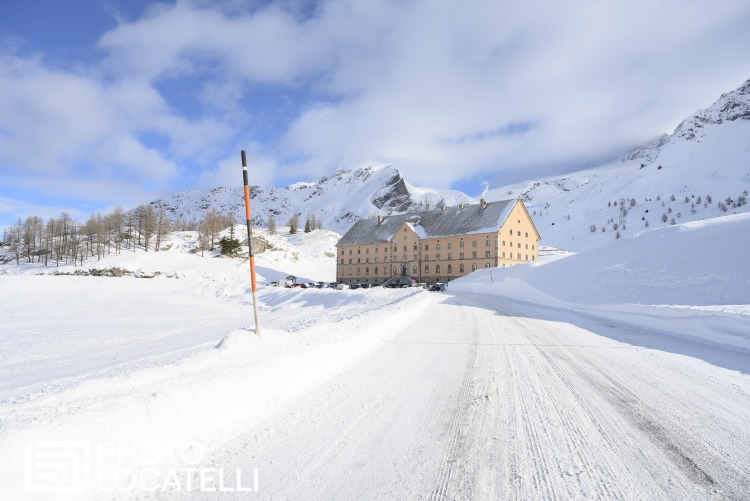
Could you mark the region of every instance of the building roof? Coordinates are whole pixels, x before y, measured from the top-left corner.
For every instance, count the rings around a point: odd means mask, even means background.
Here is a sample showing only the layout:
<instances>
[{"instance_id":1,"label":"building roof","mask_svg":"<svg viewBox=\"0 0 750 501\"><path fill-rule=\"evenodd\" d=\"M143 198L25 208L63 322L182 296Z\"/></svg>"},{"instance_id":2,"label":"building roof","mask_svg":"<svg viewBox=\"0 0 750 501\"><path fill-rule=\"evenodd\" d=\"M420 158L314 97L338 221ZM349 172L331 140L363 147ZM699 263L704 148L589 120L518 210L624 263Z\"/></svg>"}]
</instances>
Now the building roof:
<instances>
[{"instance_id":1,"label":"building roof","mask_svg":"<svg viewBox=\"0 0 750 501\"><path fill-rule=\"evenodd\" d=\"M408 224L415 233L421 238L436 238L460 235L497 232L504 223L518 200L505 200L487 203L483 210L481 204L447 207L443 210L439 209L415 213L396 214L383 217L382 222L378 223L378 217L358 220L341 239L336 246L371 244L389 242L403 224Z\"/></svg>"}]
</instances>

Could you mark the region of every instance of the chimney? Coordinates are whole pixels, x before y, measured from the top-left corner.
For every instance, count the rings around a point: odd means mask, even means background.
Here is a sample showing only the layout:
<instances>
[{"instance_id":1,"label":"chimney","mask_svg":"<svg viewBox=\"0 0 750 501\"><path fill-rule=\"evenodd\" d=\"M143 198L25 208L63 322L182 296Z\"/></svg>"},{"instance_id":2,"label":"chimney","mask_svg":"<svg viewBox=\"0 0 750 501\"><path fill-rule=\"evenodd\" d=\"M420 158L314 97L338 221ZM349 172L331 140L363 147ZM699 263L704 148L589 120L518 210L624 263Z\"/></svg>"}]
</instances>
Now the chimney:
<instances>
[{"instance_id":1,"label":"chimney","mask_svg":"<svg viewBox=\"0 0 750 501\"><path fill-rule=\"evenodd\" d=\"M484 210L486 207L487 206L487 202L485 198L482 198L480 202L481 208L481 210Z\"/></svg>"},{"instance_id":2,"label":"chimney","mask_svg":"<svg viewBox=\"0 0 750 501\"><path fill-rule=\"evenodd\" d=\"M377 218L377 224L380 225L382 224L383 220L384 219L382 215L378 215Z\"/></svg>"}]
</instances>

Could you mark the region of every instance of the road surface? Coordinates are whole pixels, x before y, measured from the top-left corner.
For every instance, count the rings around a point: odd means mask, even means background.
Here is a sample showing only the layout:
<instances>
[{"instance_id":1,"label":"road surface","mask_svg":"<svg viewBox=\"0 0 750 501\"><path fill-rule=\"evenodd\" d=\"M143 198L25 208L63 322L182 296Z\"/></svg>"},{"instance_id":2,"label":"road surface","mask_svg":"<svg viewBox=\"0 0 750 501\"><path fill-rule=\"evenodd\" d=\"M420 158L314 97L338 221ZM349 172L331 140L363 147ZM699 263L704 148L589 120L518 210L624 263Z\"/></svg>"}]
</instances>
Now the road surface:
<instances>
[{"instance_id":1,"label":"road surface","mask_svg":"<svg viewBox=\"0 0 750 501\"><path fill-rule=\"evenodd\" d=\"M257 469L259 490L247 498L308 500L441 499L595 500L750 499L750 386L747 375L684 356L622 343L592 332L570 324L535 318L528 308L492 296L441 293L432 295L429 309L365 361L316 389L205 459L205 463L249 477ZM210 493L194 493L195 498L214 499ZM601 329L627 328L609 323ZM233 493L213 493L230 500Z\"/></svg>"}]
</instances>

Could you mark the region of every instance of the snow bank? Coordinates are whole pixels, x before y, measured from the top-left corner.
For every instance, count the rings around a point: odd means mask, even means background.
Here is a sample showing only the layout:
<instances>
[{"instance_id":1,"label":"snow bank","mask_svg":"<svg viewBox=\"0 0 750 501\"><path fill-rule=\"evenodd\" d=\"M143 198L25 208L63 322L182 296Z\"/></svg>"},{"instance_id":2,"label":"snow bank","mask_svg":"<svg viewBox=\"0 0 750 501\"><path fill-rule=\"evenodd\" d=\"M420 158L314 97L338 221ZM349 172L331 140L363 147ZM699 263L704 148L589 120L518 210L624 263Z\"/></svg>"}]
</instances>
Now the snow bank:
<instances>
[{"instance_id":1,"label":"snow bank","mask_svg":"<svg viewBox=\"0 0 750 501\"><path fill-rule=\"evenodd\" d=\"M84 319L91 299L84 298L75 311L80 323L76 334L63 332L57 340L54 333L29 327L22 342L5 336L4 350L14 352L17 359L31 364L37 380L29 393L26 379L16 380L13 371L4 367L3 382L12 387L13 396L0 404L0 470L7 476L3 491L14 500L23 496L24 452L31 443L57 442L107 444L108 450L130 450L143 444L193 444L205 453L235 437L239 432L362 359L407 327L425 306L428 293L420 289L343 291L264 288L261 294L263 336L258 338L250 327L237 328L223 335L217 331L206 333L206 339L220 337L211 347L193 347L191 355L169 363L154 357L139 360L126 370L97 373L99 366L109 363L101 331L86 331ZM110 297L131 297L134 283L140 282L148 297L162 290L158 281L88 277L61 277L47 276L13 283L19 296L27 296L40 285L58 292L69 288L69 280L107 283ZM71 360L84 370L62 385L58 365L65 365L65 356L51 362L49 356L37 356L37 351L58 343L71 344ZM135 337L137 343L142 341L128 321L133 312L110 308L108 337L120 338ZM237 298L221 295L200 295L200 302L192 302L189 289L183 289L179 301L186 300L197 313L209 316L228 301L232 305ZM77 493L75 499L95 498L98 488L95 482L108 481L107 474L122 469L122 457L111 456L103 463L85 493ZM173 311L166 307L162 312L148 310L149 322L156 325L173 318ZM133 468L144 468L143 459L138 453L127 456ZM245 308L244 325L252 323L251 309ZM28 302L25 311L18 311L31 317L33 305ZM22 310L24 301L12 305ZM176 340L166 342L175 349ZM388 315L381 314L387 305Z\"/></svg>"},{"instance_id":2,"label":"snow bank","mask_svg":"<svg viewBox=\"0 0 750 501\"><path fill-rule=\"evenodd\" d=\"M750 349L750 329L746 313L750 304L750 268L747 264L747 250L750 246L750 214L739 214L705 221L698 221L642 232L591 250L551 261L500 269L480 270L451 283L450 290L485 293L568 310L581 311L690 338L727 346Z\"/></svg>"}]
</instances>

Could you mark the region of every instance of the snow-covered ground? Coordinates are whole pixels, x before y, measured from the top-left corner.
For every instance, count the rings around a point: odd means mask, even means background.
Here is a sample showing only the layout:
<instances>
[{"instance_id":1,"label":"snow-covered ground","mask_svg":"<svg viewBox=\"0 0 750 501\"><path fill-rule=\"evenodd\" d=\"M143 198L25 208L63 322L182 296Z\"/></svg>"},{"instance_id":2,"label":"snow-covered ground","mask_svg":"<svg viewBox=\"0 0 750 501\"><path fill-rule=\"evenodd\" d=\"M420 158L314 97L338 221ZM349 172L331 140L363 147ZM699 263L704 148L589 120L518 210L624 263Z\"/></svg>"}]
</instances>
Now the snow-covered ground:
<instances>
[{"instance_id":1,"label":"snow-covered ground","mask_svg":"<svg viewBox=\"0 0 750 501\"><path fill-rule=\"evenodd\" d=\"M447 293L429 293L420 289L386 290L282 289L266 285L288 274L323 281L333 280L335 234L265 235L276 250L257 254L262 337L254 334L247 261L190 253L196 236L189 232L172 234L164 252L128 252L83 264L83 270L124 268L134 275L116 277L71 275L78 266L7 265L0 267L0 486L3 499L217 499L249 494L264 499L743 499L750 490L750 437L745 423L750 415L750 268L746 263L750 217L738 215L645 231L578 254L549 251L537 265L479 271L451 284Z\"/></svg>"},{"instance_id":2,"label":"snow-covered ground","mask_svg":"<svg viewBox=\"0 0 750 501\"><path fill-rule=\"evenodd\" d=\"M735 368L750 372L750 367L735 367L733 350L750 351L750 268L747 264L747 250L750 245L750 214L739 214L644 231L585 252L560 259L554 255L535 264L502 269L480 270L451 284L451 291L478 292L527 301L548 316L559 318L566 311L585 312L589 317L607 318L625 325L646 326L663 334L640 342L678 352L689 350L692 342L701 343L691 353L716 360L723 358ZM630 329L611 333L617 339L635 343ZM727 349L728 355L722 358L722 349L705 348L704 344Z\"/></svg>"}]
</instances>

